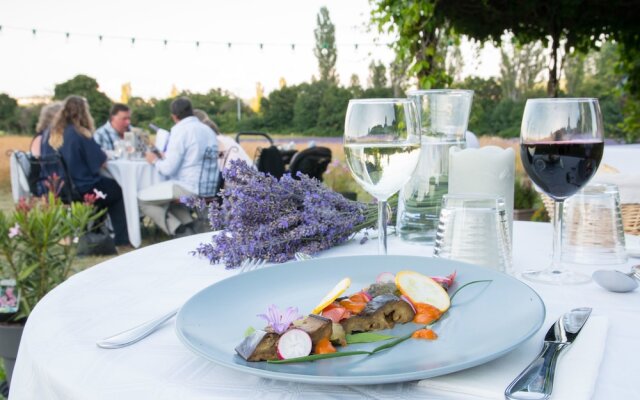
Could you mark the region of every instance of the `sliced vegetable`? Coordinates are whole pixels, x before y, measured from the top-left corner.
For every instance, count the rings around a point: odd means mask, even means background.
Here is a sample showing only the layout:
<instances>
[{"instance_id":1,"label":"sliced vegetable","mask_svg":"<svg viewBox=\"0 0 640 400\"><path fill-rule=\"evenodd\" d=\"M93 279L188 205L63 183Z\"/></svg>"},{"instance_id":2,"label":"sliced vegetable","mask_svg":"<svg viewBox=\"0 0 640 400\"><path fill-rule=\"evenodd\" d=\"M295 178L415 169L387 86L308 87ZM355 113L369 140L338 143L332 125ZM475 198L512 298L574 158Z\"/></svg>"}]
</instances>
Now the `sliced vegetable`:
<instances>
[{"instance_id":1,"label":"sliced vegetable","mask_svg":"<svg viewBox=\"0 0 640 400\"><path fill-rule=\"evenodd\" d=\"M450 306L450 300L449 296L442 286L429 277L414 271L401 271L396 274L396 285L402 294L406 296L413 304L420 303L430 304L437 308L442 312L446 311Z\"/></svg>"},{"instance_id":2,"label":"sliced vegetable","mask_svg":"<svg viewBox=\"0 0 640 400\"><path fill-rule=\"evenodd\" d=\"M415 331L411 336L412 338L419 339L434 340L438 338L437 334L436 334L433 330L429 329L424 328L426 329L420 329Z\"/></svg>"},{"instance_id":3,"label":"sliced vegetable","mask_svg":"<svg viewBox=\"0 0 640 400\"><path fill-rule=\"evenodd\" d=\"M331 343L329 339L327 338L323 338L316 344L314 352L316 354L325 354L334 353L337 351Z\"/></svg>"},{"instance_id":4,"label":"sliced vegetable","mask_svg":"<svg viewBox=\"0 0 640 400\"><path fill-rule=\"evenodd\" d=\"M414 306L416 311L416 315L414 316L413 323L427 325L437 320L442 316L442 312L438 309L430 304L422 303L415 303Z\"/></svg>"},{"instance_id":5,"label":"sliced vegetable","mask_svg":"<svg viewBox=\"0 0 640 400\"><path fill-rule=\"evenodd\" d=\"M342 280L328 293L324 297L316 307L312 310L311 314L318 314L326 307L330 304L348 289L351 283L351 279L347 277Z\"/></svg>"},{"instance_id":6,"label":"sliced vegetable","mask_svg":"<svg viewBox=\"0 0 640 400\"><path fill-rule=\"evenodd\" d=\"M311 353L312 347L312 341L309 335L304 331L300 329L291 329L280 336L277 346L277 352L280 359L287 359L307 356Z\"/></svg>"},{"instance_id":7,"label":"sliced vegetable","mask_svg":"<svg viewBox=\"0 0 640 400\"><path fill-rule=\"evenodd\" d=\"M321 315L332 320L332 322L338 323L343 319L347 319L352 314L343 307L331 307L333 308L323 310Z\"/></svg>"},{"instance_id":8,"label":"sliced vegetable","mask_svg":"<svg viewBox=\"0 0 640 400\"><path fill-rule=\"evenodd\" d=\"M446 277L431 277L432 279L442 285L445 290L447 290L452 286L456 276L457 271L454 271L454 272Z\"/></svg>"}]
</instances>

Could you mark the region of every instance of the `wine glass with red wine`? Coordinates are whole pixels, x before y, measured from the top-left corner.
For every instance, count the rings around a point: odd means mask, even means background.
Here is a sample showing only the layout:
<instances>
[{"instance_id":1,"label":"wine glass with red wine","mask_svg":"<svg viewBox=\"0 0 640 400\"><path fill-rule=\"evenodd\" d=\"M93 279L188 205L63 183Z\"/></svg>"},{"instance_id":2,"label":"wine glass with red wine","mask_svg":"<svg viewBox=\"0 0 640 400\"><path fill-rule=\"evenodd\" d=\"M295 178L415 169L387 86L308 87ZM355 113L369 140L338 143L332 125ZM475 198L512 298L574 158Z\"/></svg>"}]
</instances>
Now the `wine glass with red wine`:
<instances>
[{"instance_id":1,"label":"wine glass with red wine","mask_svg":"<svg viewBox=\"0 0 640 400\"><path fill-rule=\"evenodd\" d=\"M555 201L554 224L553 256L551 265L546 269L538 271L528 271L523 273L524 277L530 280L552 284L575 284L588 282L591 278L583 273L567 270L561 264L563 202L584 187L595 174L602 158L604 146L602 116L598 100L590 98L547 98L527 100L522 121L520 138L521 158L524 168L531 179L540 189Z\"/></svg>"}]
</instances>

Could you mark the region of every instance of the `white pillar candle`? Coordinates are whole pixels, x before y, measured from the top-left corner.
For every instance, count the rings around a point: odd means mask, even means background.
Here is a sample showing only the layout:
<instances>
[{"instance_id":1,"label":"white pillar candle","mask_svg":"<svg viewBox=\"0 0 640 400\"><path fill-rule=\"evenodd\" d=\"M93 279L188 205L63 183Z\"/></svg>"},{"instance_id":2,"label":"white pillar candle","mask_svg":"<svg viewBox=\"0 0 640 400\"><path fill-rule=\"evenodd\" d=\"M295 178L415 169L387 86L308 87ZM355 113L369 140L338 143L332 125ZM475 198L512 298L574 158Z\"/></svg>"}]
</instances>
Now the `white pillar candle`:
<instances>
[{"instance_id":1,"label":"white pillar candle","mask_svg":"<svg viewBox=\"0 0 640 400\"><path fill-rule=\"evenodd\" d=\"M498 195L504 197L507 215L509 219L509 228L512 236L513 227L514 190L515 168L515 154L512 148L503 149L496 146L488 146L477 149L472 148L461 150L453 147L450 152L449 175L449 194L467 194L471 193L480 194Z\"/></svg>"}]
</instances>

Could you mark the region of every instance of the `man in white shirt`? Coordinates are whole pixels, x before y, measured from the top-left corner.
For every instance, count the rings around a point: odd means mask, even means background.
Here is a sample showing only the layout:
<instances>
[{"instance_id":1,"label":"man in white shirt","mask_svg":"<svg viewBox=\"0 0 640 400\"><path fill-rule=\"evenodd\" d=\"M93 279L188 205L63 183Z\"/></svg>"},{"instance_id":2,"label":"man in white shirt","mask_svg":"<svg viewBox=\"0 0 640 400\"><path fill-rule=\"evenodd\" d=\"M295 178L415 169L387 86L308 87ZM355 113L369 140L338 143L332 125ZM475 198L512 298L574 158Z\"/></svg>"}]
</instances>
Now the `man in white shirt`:
<instances>
[{"instance_id":1,"label":"man in white shirt","mask_svg":"<svg viewBox=\"0 0 640 400\"><path fill-rule=\"evenodd\" d=\"M215 134L210 128L202 123L194 116L190 100L185 97L179 97L171 103L171 110L172 118L176 124L172 128L166 153L162 159L152 152L146 152L145 157L167 181L144 189L138 192L138 198L141 210L155 222L157 226L170 235L191 233L190 225L193 221L190 211L176 201L182 196L203 195L199 190L201 180L213 181L218 179L217 162L213 169L209 168L205 174L201 174L205 153L209 147L211 152L217 155L217 142Z\"/></svg>"}]
</instances>

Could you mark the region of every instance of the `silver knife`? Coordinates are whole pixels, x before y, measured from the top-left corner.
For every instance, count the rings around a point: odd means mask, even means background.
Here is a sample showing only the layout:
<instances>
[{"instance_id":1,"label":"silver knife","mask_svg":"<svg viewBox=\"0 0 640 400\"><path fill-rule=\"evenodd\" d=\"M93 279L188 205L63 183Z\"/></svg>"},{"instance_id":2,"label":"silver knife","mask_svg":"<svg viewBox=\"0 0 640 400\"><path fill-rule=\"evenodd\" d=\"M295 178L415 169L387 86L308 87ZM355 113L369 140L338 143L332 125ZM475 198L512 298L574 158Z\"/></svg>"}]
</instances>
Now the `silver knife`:
<instances>
[{"instance_id":1,"label":"silver knife","mask_svg":"<svg viewBox=\"0 0 640 400\"><path fill-rule=\"evenodd\" d=\"M518 400L544 400L550 398L553 388L553 382L556 364L559 355L572 344L591 314L592 308L576 308L565 314L557 321L553 325L546 334L542 351L534 360L505 390L505 399Z\"/></svg>"}]
</instances>

